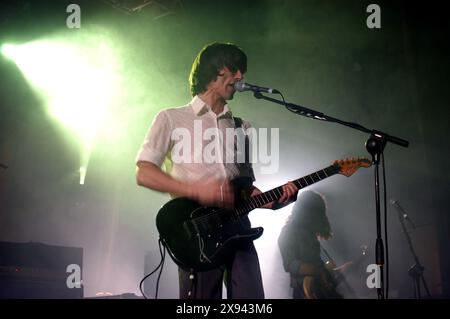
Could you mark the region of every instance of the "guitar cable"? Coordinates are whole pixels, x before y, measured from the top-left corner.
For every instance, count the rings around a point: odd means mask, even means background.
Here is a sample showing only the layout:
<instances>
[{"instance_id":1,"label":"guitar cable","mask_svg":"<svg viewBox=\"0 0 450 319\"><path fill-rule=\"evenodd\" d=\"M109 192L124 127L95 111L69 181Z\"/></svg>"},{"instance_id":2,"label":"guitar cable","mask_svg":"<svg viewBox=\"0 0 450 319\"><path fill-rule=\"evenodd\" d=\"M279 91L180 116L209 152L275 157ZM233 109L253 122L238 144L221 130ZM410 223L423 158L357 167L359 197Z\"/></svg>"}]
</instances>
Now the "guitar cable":
<instances>
[{"instance_id":1,"label":"guitar cable","mask_svg":"<svg viewBox=\"0 0 450 319\"><path fill-rule=\"evenodd\" d=\"M144 291L142 286L143 286L144 281L159 269L160 269L157 280L156 287L155 295L155 299L159 299L158 298L159 283L162 272L164 266L166 249L164 245L162 243L161 238L159 238L158 243L160 254L161 259L160 262L156 268L150 273L144 276L144 278L140 281L139 288L144 299L149 299L146 295Z\"/></svg>"},{"instance_id":2,"label":"guitar cable","mask_svg":"<svg viewBox=\"0 0 450 319\"><path fill-rule=\"evenodd\" d=\"M197 234L198 241L200 254L199 256L199 260L202 262L208 261L207 262L211 263L211 261L205 253L204 250L204 242L200 235L201 234Z\"/></svg>"}]
</instances>

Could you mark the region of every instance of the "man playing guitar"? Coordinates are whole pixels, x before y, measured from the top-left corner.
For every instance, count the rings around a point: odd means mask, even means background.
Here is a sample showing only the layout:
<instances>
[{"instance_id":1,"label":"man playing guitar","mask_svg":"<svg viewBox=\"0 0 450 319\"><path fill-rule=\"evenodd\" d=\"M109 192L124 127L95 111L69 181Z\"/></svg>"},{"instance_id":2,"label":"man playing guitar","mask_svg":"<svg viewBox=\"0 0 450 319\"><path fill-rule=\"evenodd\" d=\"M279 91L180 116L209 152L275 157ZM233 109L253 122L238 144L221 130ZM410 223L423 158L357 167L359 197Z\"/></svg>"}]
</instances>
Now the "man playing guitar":
<instances>
[{"instance_id":1,"label":"man playing guitar","mask_svg":"<svg viewBox=\"0 0 450 319\"><path fill-rule=\"evenodd\" d=\"M247 68L247 56L238 46L228 43L213 43L204 47L195 59L190 76L190 86L193 99L186 106L162 110L156 117L137 156L137 183L150 189L170 194L174 197L185 197L206 206L226 207L230 208L234 207L235 197L233 188L229 181L238 178L247 183L250 197L262 192L253 186L254 176L251 164L227 163L223 155L223 161L206 162L194 157L196 153L203 154L206 146L201 140L189 141L189 146L194 144L194 155L190 161L174 161L179 151L175 147L174 130L181 129L196 137L195 130L196 124L201 123L200 140L207 129L218 129L225 136L225 130L238 127L236 119L233 115L227 101L232 99L235 92L234 83L242 80ZM224 273L226 271L228 298L264 298L261 275L257 253L253 243L249 242L238 246L226 263L214 269L196 273L194 277L190 270L179 267L180 298L193 298L210 299L221 298ZM276 209L295 200L298 189L292 182L282 186L282 196L277 201L268 203L261 208ZM233 149L234 145L219 140L221 150ZM169 160L171 169L167 172L160 169L165 160ZM251 125L245 121L240 121L244 130ZM251 224L246 217L241 222ZM193 286L191 277L196 278Z\"/></svg>"}]
</instances>

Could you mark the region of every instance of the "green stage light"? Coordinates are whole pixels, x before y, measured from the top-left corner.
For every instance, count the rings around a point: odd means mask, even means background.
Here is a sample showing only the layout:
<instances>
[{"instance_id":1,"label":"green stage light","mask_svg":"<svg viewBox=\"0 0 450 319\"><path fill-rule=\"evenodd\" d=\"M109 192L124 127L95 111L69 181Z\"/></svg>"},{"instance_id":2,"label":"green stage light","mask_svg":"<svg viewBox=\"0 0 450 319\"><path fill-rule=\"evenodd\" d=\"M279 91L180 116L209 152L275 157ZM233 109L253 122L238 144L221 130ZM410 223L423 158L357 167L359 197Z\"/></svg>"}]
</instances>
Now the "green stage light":
<instances>
[{"instance_id":1,"label":"green stage light","mask_svg":"<svg viewBox=\"0 0 450 319\"><path fill-rule=\"evenodd\" d=\"M14 61L26 79L37 93L41 97L49 115L66 129L81 147L80 165L83 169L83 182L93 145L98 132L103 128L112 129L110 110L114 108L114 104L118 99L118 75L116 58L110 45L101 38L88 38L84 37L78 41L39 40L19 45L4 44L1 48L2 54Z\"/></svg>"},{"instance_id":2,"label":"green stage light","mask_svg":"<svg viewBox=\"0 0 450 319\"><path fill-rule=\"evenodd\" d=\"M11 57L29 81L45 100L50 114L69 128L83 140L87 141L93 138L97 129L101 123L101 119L109 105L113 102L114 84L115 75L109 70L114 63L110 53L105 46L87 49L68 44L39 41L21 45L16 47ZM6 52L13 51L7 47Z\"/></svg>"},{"instance_id":3,"label":"green stage light","mask_svg":"<svg viewBox=\"0 0 450 319\"><path fill-rule=\"evenodd\" d=\"M80 179L79 183L80 185L84 185L86 173L86 167L80 167L79 171L80 175Z\"/></svg>"},{"instance_id":4,"label":"green stage light","mask_svg":"<svg viewBox=\"0 0 450 319\"><path fill-rule=\"evenodd\" d=\"M3 44L0 50L2 54L3 55L8 58L11 59L13 58L15 51L16 47L14 45L10 44Z\"/></svg>"}]
</instances>

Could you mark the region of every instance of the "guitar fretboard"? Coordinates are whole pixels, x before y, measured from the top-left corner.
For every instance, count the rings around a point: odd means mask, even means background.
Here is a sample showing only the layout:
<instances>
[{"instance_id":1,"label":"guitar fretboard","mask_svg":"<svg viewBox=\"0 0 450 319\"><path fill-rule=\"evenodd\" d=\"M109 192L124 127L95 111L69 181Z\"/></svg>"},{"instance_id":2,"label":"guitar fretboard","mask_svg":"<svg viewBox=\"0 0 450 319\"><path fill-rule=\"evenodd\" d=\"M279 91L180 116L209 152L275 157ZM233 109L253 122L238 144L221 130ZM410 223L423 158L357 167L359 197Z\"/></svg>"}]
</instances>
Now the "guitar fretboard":
<instances>
[{"instance_id":1,"label":"guitar fretboard","mask_svg":"<svg viewBox=\"0 0 450 319\"><path fill-rule=\"evenodd\" d=\"M280 199L283 193L282 185L275 188L257 195L251 197L239 203L239 205L233 210L237 216L242 216L247 214L254 209L259 208L267 204ZM340 167L337 165L332 165L328 167L313 173L300 178L296 180L292 181L298 188L299 190L320 181L333 175L340 171Z\"/></svg>"}]
</instances>

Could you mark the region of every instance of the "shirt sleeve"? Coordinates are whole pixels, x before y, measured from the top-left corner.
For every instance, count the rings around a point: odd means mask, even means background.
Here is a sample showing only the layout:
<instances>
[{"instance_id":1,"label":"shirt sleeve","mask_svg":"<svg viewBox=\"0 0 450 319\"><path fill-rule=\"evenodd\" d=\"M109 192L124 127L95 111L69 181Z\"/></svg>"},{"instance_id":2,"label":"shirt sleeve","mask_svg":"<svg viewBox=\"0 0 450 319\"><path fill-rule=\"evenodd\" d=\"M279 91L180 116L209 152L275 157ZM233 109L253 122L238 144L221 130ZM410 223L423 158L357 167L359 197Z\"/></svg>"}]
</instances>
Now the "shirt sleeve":
<instances>
[{"instance_id":1,"label":"shirt sleeve","mask_svg":"<svg viewBox=\"0 0 450 319\"><path fill-rule=\"evenodd\" d=\"M166 111L163 110L157 114L153 121L153 122L146 135L144 141L139 150L136 159L136 163L143 161L150 162L160 167L164 161L166 155L172 147L171 137L172 129L170 119Z\"/></svg>"}]
</instances>

